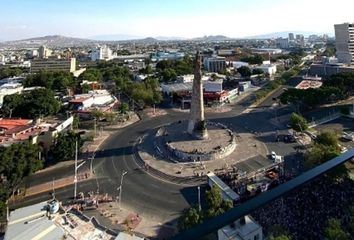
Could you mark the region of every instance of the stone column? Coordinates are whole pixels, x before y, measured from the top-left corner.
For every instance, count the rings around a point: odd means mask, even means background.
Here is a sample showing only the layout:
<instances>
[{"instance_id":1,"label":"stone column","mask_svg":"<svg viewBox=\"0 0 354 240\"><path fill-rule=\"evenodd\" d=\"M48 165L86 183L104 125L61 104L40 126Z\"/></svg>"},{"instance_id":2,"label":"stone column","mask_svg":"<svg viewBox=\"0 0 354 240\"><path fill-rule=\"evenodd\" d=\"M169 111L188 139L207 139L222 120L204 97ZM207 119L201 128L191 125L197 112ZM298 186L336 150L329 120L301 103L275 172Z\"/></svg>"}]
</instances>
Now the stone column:
<instances>
[{"instance_id":1,"label":"stone column","mask_svg":"<svg viewBox=\"0 0 354 240\"><path fill-rule=\"evenodd\" d=\"M202 81L201 62L201 56L198 50L195 60L194 76L192 94L190 114L188 125L188 133L195 137L199 139L207 139L208 135L204 116L204 112L203 89Z\"/></svg>"}]
</instances>

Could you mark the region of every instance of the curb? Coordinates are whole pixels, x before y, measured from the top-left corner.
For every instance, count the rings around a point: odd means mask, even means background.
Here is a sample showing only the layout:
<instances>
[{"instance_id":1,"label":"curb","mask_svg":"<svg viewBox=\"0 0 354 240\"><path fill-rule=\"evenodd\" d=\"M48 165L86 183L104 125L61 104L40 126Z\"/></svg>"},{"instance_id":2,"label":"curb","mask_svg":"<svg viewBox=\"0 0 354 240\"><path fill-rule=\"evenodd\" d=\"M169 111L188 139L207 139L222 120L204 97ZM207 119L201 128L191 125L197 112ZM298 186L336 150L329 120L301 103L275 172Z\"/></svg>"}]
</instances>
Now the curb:
<instances>
[{"instance_id":1,"label":"curb","mask_svg":"<svg viewBox=\"0 0 354 240\"><path fill-rule=\"evenodd\" d=\"M134 144L133 149L133 157L134 161L140 169L155 178L174 184L184 186L194 186L199 185L205 182L206 182L206 176L198 177L179 177L167 174L157 169L152 167L145 162L140 156L138 148L136 144Z\"/></svg>"}]
</instances>

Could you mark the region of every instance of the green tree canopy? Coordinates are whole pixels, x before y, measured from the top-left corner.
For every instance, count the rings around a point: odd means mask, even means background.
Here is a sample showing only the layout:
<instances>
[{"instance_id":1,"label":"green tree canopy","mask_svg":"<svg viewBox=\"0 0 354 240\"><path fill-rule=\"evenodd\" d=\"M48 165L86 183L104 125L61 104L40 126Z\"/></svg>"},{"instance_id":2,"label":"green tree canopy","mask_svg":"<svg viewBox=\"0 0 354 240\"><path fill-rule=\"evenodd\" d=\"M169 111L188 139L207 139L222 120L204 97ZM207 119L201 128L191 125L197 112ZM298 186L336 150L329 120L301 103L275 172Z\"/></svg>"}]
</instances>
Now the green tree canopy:
<instances>
[{"instance_id":1,"label":"green tree canopy","mask_svg":"<svg viewBox=\"0 0 354 240\"><path fill-rule=\"evenodd\" d=\"M270 226L268 230L268 236L269 240L291 240L291 238L289 237L287 232L279 225L272 225L274 226Z\"/></svg>"},{"instance_id":2,"label":"green tree canopy","mask_svg":"<svg viewBox=\"0 0 354 240\"><path fill-rule=\"evenodd\" d=\"M129 105L126 103L121 103L119 107L119 109L120 113L125 114L126 114L129 109Z\"/></svg>"},{"instance_id":3,"label":"green tree canopy","mask_svg":"<svg viewBox=\"0 0 354 240\"><path fill-rule=\"evenodd\" d=\"M80 149L83 143L81 139L80 135L72 131L68 131L70 132L62 133L58 134L55 144L52 145L50 152L53 158L56 162L69 160L73 160L75 158L76 144L76 140L78 143L78 152L80 152Z\"/></svg>"},{"instance_id":4,"label":"green tree canopy","mask_svg":"<svg viewBox=\"0 0 354 240\"><path fill-rule=\"evenodd\" d=\"M17 117L33 119L42 116L42 117L56 114L60 108L60 104L55 98L54 94L51 90L47 89L37 89L21 94L17 94L5 96L3 104L1 111L4 116L9 116L11 112L13 117Z\"/></svg>"},{"instance_id":5,"label":"green tree canopy","mask_svg":"<svg viewBox=\"0 0 354 240\"><path fill-rule=\"evenodd\" d=\"M4 67L0 68L0 80L4 78L6 78L18 76L23 73L28 72L28 70L23 68L17 68L7 67Z\"/></svg>"},{"instance_id":6,"label":"green tree canopy","mask_svg":"<svg viewBox=\"0 0 354 240\"><path fill-rule=\"evenodd\" d=\"M67 88L71 88L75 87L75 82L72 74L68 72L60 71L51 71L43 70L36 74L32 74L27 77L23 83L25 87L41 86L56 91L65 91Z\"/></svg>"},{"instance_id":7,"label":"green tree canopy","mask_svg":"<svg viewBox=\"0 0 354 240\"><path fill-rule=\"evenodd\" d=\"M332 218L328 220L327 225L325 229L325 239L328 240L345 240L349 239L347 235L343 229L342 229L340 221L338 219L334 219Z\"/></svg>"},{"instance_id":8,"label":"green tree canopy","mask_svg":"<svg viewBox=\"0 0 354 240\"><path fill-rule=\"evenodd\" d=\"M291 116L290 120L290 124L293 129L297 131L303 131L307 130L308 126L306 119L300 115L295 113L294 112Z\"/></svg>"},{"instance_id":9,"label":"green tree canopy","mask_svg":"<svg viewBox=\"0 0 354 240\"><path fill-rule=\"evenodd\" d=\"M264 60L265 60L263 56L259 54L254 54L256 55L252 55L247 57L241 58L241 61L246 62L248 62L250 64L262 64Z\"/></svg>"},{"instance_id":10,"label":"green tree canopy","mask_svg":"<svg viewBox=\"0 0 354 240\"><path fill-rule=\"evenodd\" d=\"M96 81L102 81L103 77L101 71L98 69L93 68L89 68L79 76L79 80Z\"/></svg>"},{"instance_id":11,"label":"green tree canopy","mask_svg":"<svg viewBox=\"0 0 354 240\"><path fill-rule=\"evenodd\" d=\"M332 147L338 151L340 151L339 147L338 146L339 144L337 135L333 132L331 132L325 131L327 132L323 132L318 135L315 140L316 143L324 145L330 147Z\"/></svg>"},{"instance_id":12,"label":"green tree canopy","mask_svg":"<svg viewBox=\"0 0 354 240\"><path fill-rule=\"evenodd\" d=\"M252 74L252 72L250 68L246 66L241 66L241 67L237 69L238 73L241 73L239 74L243 77L250 77Z\"/></svg>"},{"instance_id":13,"label":"green tree canopy","mask_svg":"<svg viewBox=\"0 0 354 240\"><path fill-rule=\"evenodd\" d=\"M232 208L232 202L230 201L225 201L222 197L221 192L219 188L215 186L213 186L210 190L206 192L206 199L207 205L206 216L209 217L214 217L223 213Z\"/></svg>"},{"instance_id":14,"label":"green tree canopy","mask_svg":"<svg viewBox=\"0 0 354 240\"><path fill-rule=\"evenodd\" d=\"M182 216L179 218L178 223L178 229L181 231L183 231L191 228L196 225L201 223L203 220L203 214L197 208L191 207L193 208L185 209L183 212Z\"/></svg>"}]
</instances>

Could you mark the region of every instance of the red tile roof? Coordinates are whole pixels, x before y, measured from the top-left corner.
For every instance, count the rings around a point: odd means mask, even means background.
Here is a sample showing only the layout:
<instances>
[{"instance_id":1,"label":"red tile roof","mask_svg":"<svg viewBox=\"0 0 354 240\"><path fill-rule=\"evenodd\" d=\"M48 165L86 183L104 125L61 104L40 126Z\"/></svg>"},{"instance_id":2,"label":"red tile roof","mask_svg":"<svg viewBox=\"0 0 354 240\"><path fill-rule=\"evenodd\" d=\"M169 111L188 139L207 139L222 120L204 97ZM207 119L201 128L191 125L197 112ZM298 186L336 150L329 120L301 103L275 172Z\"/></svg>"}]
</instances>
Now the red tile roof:
<instances>
[{"instance_id":1,"label":"red tile roof","mask_svg":"<svg viewBox=\"0 0 354 240\"><path fill-rule=\"evenodd\" d=\"M5 129L7 130L22 126L24 126L28 125L32 123L32 120L30 119L0 119L0 127L1 129Z\"/></svg>"}]
</instances>

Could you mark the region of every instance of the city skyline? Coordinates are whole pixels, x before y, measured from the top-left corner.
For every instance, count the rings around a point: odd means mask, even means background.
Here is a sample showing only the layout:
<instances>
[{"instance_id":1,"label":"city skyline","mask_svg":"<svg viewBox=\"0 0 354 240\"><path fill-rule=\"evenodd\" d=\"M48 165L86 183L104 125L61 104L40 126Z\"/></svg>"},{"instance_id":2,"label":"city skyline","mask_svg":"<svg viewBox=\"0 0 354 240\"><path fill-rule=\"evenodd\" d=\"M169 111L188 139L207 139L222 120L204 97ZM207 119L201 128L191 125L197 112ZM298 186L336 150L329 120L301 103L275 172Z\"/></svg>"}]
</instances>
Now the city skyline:
<instances>
[{"instance_id":1,"label":"city skyline","mask_svg":"<svg viewBox=\"0 0 354 240\"><path fill-rule=\"evenodd\" d=\"M77 1L73 2L68 0L47 2L40 0L25 1L15 0L0 0L3 9L1 19L3 23L0 27L2 41L22 39L47 35L61 35L84 38L93 38L103 35L119 35L126 38L157 37L161 36L168 37L194 38L206 35L223 35L234 38L238 38L287 31L297 31L334 34L334 24L352 21L351 12L354 3L348 0L339 0L337 6L327 5L318 0L312 1L301 0L296 2L279 0L265 1L254 0L245 2L228 0L216 1L183 0L176 2L156 0L139 0L128 2L116 2L111 0L99 1ZM316 11L320 6L322 11ZM344 8L340 6L348 6Z\"/></svg>"}]
</instances>

